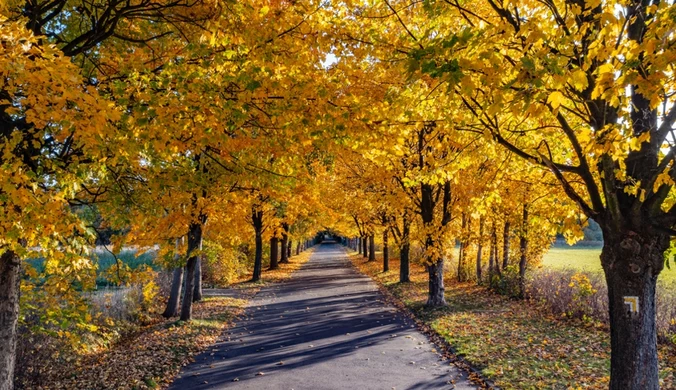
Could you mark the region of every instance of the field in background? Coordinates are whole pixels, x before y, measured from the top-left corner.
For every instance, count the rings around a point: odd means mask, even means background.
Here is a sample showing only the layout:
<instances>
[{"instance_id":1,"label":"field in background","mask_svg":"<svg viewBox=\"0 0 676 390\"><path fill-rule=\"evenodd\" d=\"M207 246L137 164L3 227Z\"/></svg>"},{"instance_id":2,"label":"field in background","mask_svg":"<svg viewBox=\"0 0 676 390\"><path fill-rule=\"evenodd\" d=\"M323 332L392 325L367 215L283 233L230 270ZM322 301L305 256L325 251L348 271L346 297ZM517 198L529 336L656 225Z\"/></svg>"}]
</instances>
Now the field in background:
<instances>
[{"instance_id":1,"label":"field in background","mask_svg":"<svg viewBox=\"0 0 676 390\"><path fill-rule=\"evenodd\" d=\"M601 252L601 248L575 248L553 247L544 255L542 265L544 268L557 269L576 269L581 271L602 273L602 270L599 256ZM665 268L660 275L659 280L666 281L676 281L676 265L672 264L672 269Z\"/></svg>"}]
</instances>

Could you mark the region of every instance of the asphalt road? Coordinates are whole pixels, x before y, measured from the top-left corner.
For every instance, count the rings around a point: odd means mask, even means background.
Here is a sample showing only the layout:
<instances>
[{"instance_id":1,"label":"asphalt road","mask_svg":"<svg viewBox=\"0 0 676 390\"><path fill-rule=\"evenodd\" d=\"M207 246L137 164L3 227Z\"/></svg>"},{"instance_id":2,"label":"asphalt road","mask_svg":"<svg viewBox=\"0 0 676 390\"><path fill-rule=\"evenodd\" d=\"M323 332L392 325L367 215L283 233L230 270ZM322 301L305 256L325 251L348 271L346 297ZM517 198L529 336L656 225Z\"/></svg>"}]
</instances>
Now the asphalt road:
<instances>
[{"instance_id":1,"label":"asphalt road","mask_svg":"<svg viewBox=\"0 0 676 390\"><path fill-rule=\"evenodd\" d=\"M263 288L251 302L246 315L210 349L196 358L194 363L184 367L170 389L293 389L297 390L346 389L476 389L459 369L442 360L426 337L392 306L388 304L373 282L352 267L342 246L330 242L319 246L310 260L287 282Z\"/></svg>"}]
</instances>

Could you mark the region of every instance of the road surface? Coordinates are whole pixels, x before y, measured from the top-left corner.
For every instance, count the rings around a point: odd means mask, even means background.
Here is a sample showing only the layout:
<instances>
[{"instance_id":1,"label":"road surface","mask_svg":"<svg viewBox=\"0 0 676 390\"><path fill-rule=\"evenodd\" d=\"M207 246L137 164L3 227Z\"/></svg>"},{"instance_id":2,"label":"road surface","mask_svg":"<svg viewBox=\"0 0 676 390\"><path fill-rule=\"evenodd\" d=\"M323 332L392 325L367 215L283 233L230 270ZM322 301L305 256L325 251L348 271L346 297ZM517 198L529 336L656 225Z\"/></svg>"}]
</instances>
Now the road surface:
<instances>
[{"instance_id":1,"label":"road surface","mask_svg":"<svg viewBox=\"0 0 676 390\"><path fill-rule=\"evenodd\" d=\"M309 261L286 282L263 288L250 303L246 316L224 334L221 340L183 369L169 389L223 389L251 390L394 389L475 389L462 371L446 362L436 353L426 337L392 306L386 303L375 283L352 267L342 246L332 243L320 244Z\"/></svg>"}]
</instances>

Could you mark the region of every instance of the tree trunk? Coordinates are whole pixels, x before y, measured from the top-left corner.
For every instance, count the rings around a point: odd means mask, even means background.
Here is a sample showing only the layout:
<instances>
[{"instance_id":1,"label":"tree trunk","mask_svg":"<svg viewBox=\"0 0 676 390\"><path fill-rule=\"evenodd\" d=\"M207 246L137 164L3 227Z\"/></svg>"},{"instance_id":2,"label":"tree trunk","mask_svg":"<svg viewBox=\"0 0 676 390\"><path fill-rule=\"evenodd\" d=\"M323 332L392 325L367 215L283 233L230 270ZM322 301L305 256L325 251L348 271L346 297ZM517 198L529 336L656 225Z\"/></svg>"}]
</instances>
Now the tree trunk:
<instances>
[{"instance_id":1,"label":"tree trunk","mask_svg":"<svg viewBox=\"0 0 676 390\"><path fill-rule=\"evenodd\" d=\"M409 240L410 228L410 222L407 213L404 213L402 220L402 231L399 248L400 254L400 270L399 283L406 283L410 282L410 261L409 257L410 251L410 244Z\"/></svg>"},{"instance_id":2,"label":"tree trunk","mask_svg":"<svg viewBox=\"0 0 676 390\"><path fill-rule=\"evenodd\" d=\"M362 254L362 244L361 239L362 241L361 235L358 239L357 237L358 254Z\"/></svg>"},{"instance_id":3,"label":"tree trunk","mask_svg":"<svg viewBox=\"0 0 676 390\"><path fill-rule=\"evenodd\" d=\"M492 272L500 277L501 273L499 262L497 235L497 229L495 221L493 224L491 236L491 255L493 260L492 262ZM491 280L493 279L491 275Z\"/></svg>"},{"instance_id":4,"label":"tree trunk","mask_svg":"<svg viewBox=\"0 0 676 390\"><path fill-rule=\"evenodd\" d=\"M427 266L429 279L429 290L428 299L426 305L432 307L446 306L444 294L445 290L443 278L444 262L443 258L439 258L434 264Z\"/></svg>"},{"instance_id":5,"label":"tree trunk","mask_svg":"<svg viewBox=\"0 0 676 390\"><path fill-rule=\"evenodd\" d=\"M470 229L470 221L468 216L463 212L461 225L462 231L459 253L458 265L458 269L457 274L459 282L465 282L469 280L469 276L467 266L467 257L468 237L468 233Z\"/></svg>"},{"instance_id":6,"label":"tree trunk","mask_svg":"<svg viewBox=\"0 0 676 390\"><path fill-rule=\"evenodd\" d=\"M665 234L646 234L642 232L651 231L651 227L647 227L619 235L612 235L604 228L604 244L601 255L601 260L605 273L608 290L611 338L611 378L610 389L642 389L655 390L659 388L656 328L655 294L657 278L664 265L664 252L669 248L669 236Z\"/></svg>"},{"instance_id":7,"label":"tree trunk","mask_svg":"<svg viewBox=\"0 0 676 390\"><path fill-rule=\"evenodd\" d=\"M287 223L283 223L282 226L283 228L281 244L281 258L280 263L287 264L289 261L289 253L288 249L290 245L289 236L288 231L289 233L289 226Z\"/></svg>"},{"instance_id":8,"label":"tree trunk","mask_svg":"<svg viewBox=\"0 0 676 390\"><path fill-rule=\"evenodd\" d=\"M165 310L162 315L162 316L166 318L170 318L178 316L179 312L180 302L180 298L182 290L184 267L176 267L173 272L171 289L169 299Z\"/></svg>"},{"instance_id":9,"label":"tree trunk","mask_svg":"<svg viewBox=\"0 0 676 390\"><path fill-rule=\"evenodd\" d=\"M0 390L13 390L13 386L16 357L17 327L19 311L21 268L21 260L15 252L11 251L6 251L0 257Z\"/></svg>"},{"instance_id":10,"label":"tree trunk","mask_svg":"<svg viewBox=\"0 0 676 390\"><path fill-rule=\"evenodd\" d=\"M195 270L195 288L193 296L193 302L197 302L201 301L203 296L202 283L202 261L203 259L201 253L197 258Z\"/></svg>"},{"instance_id":11,"label":"tree trunk","mask_svg":"<svg viewBox=\"0 0 676 390\"><path fill-rule=\"evenodd\" d=\"M476 269L477 283L481 284L482 278L482 249L483 235L484 221L482 215L479 220L479 234L477 246L476 265Z\"/></svg>"},{"instance_id":12,"label":"tree trunk","mask_svg":"<svg viewBox=\"0 0 676 390\"><path fill-rule=\"evenodd\" d=\"M383 272L388 272L389 270L389 263L388 242L388 231L386 228L383 232Z\"/></svg>"},{"instance_id":13,"label":"tree trunk","mask_svg":"<svg viewBox=\"0 0 676 390\"><path fill-rule=\"evenodd\" d=\"M278 252L279 250L279 239L276 237L272 237L270 240L270 265L269 269L272 270L279 268L278 262L279 260Z\"/></svg>"},{"instance_id":14,"label":"tree trunk","mask_svg":"<svg viewBox=\"0 0 676 390\"><path fill-rule=\"evenodd\" d=\"M368 261L374 261L376 260L375 251L374 233L371 233L369 236L369 252Z\"/></svg>"},{"instance_id":15,"label":"tree trunk","mask_svg":"<svg viewBox=\"0 0 676 390\"><path fill-rule=\"evenodd\" d=\"M520 239L520 250L519 273L519 283L520 295L522 299L525 295L525 278L527 263L528 235L528 209L526 204L523 205L522 225L522 229Z\"/></svg>"},{"instance_id":16,"label":"tree trunk","mask_svg":"<svg viewBox=\"0 0 676 390\"><path fill-rule=\"evenodd\" d=\"M509 232L510 230L510 222L506 221L504 225L503 234L503 254L502 269L503 269L507 268L509 261L510 236Z\"/></svg>"},{"instance_id":17,"label":"tree trunk","mask_svg":"<svg viewBox=\"0 0 676 390\"><path fill-rule=\"evenodd\" d=\"M180 319L183 321L190 321L192 317L192 309L193 297L195 289L195 281L196 267L199 255L192 255L196 251L201 250L202 246L202 226L206 221L206 216L200 216L198 222L192 222L189 227L188 236L188 246L187 251L189 258L186 265L185 286Z\"/></svg>"},{"instance_id":18,"label":"tree trunk","mask_svg":"<svg viewBox=\"0 0 676 390\"><path fill-rule=\"evenodd\" d=\"M287 263L289 260L292 255L292 240L289 239L288 241L287 248Z\"/></svg>"},{"instance_id":19,"label":"tree trunk","mask_svg":"<svg viewBox=\"0 0 676 390\"><path fill-rule=\"evenodd\" d=\"M362 244L363 256L364 258L368 258L368 236L363 236L362 239Z\"/></svg>"},{"instance_id":20,"label":"tree trunk","mask_svg":"<svg viewBox=\"0 0 676 390\"><path fill-rule=\"evenodd\" d=\"M296 255L298 256L300 253L300 245L301 247L300 239L297 243L296 248Z\"/></svg>"},{"instance_id":21,"label":"tree trunk","mask_svg":"<svg viewBox=\"0 0 676 390\"><path fill-rule=\"evenodd\" d=\"M262 239L263 221L263 212L259 210L253 209L252 220L255 233L255 248L254 267L251 282L258 282L261 280L262 272L262 251L263 243Z\"/></svg>"}]
</instances>

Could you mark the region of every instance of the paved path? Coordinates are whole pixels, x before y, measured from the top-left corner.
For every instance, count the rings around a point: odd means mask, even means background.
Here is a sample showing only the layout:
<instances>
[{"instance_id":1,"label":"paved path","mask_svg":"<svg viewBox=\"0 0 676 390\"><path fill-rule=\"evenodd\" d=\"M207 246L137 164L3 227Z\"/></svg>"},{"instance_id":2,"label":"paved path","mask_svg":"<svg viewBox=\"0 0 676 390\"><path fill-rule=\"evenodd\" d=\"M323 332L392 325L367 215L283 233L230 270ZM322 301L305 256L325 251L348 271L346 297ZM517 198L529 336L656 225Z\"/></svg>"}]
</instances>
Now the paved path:
<instances>
[{"instance_id":1,"label":"paved path","mask_svg":"<svg viewBox=\"0 0 676 390\"><path fill-rule=\"evenodd\" d=\"M329 243L320 245L310 260L287 282L263 288L250 303L246 316L225 334L219 342L206 352L196 357L195 363L184 368L170 389L253 389L257 390L390 389L475 389L460 370L441 359L425 336L391 306L387 304L374 283L351 266L342 247Z\"/></svg>"}]
</instances>

